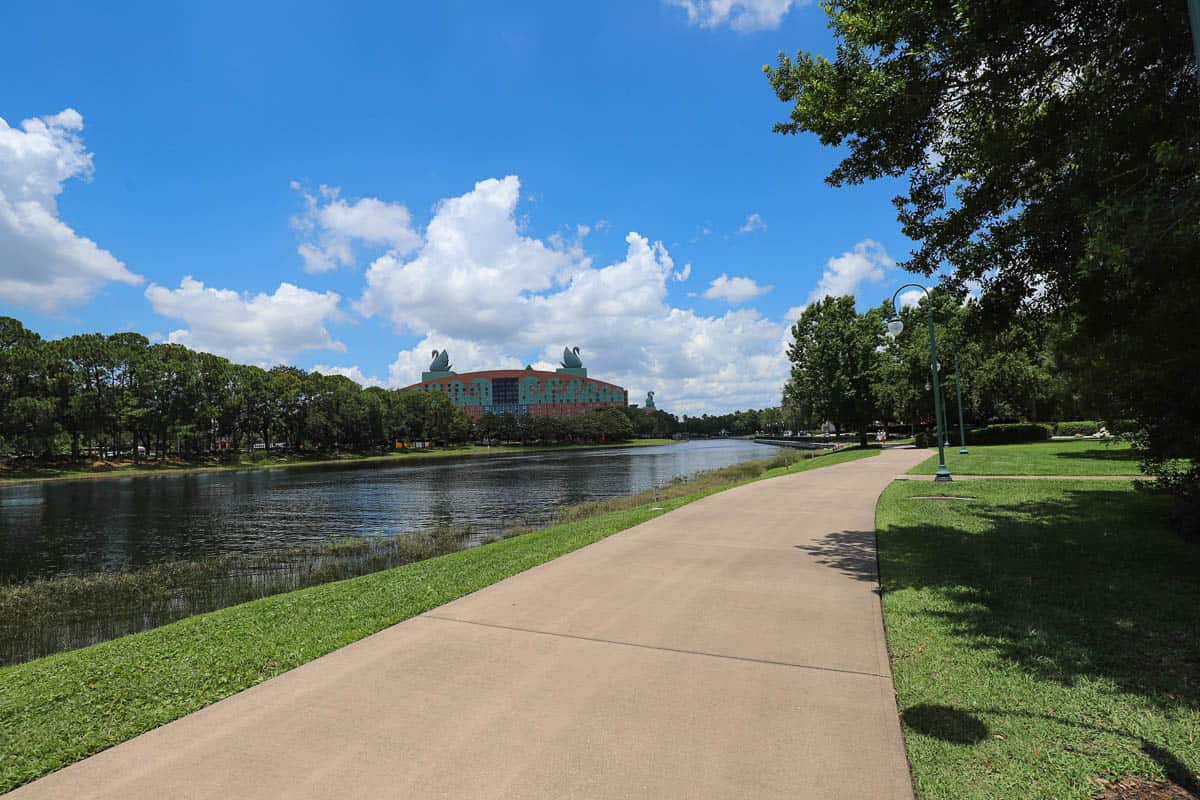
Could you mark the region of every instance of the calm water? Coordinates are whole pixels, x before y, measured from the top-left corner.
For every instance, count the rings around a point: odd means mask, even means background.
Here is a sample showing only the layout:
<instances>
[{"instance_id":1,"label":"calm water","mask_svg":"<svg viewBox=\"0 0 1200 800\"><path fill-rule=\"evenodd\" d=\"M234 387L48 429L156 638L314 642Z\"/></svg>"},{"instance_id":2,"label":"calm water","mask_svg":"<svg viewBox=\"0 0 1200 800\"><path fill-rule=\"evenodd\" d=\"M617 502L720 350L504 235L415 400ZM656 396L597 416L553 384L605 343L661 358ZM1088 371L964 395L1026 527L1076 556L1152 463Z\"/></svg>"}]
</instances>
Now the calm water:
<instances>
[{"instance_id":1,"label":"calm water","mask_svg":"<svg viewBox=\"0 0 1200 800\"><path fill-rule=\"evenodd\" d=\"M704 440L666 446L524 454L418 462L384 467L366 465L173 475L37 484L0 488L0 582L32 577L87 573L204 555L253 552L363 535L392 535L444 525L469 525L480 534L497 533L518 525L538 526L550 522L559 506L639 492L681 476L776 454L776 448L741 440Z\"/></svg>"}]
</instances>

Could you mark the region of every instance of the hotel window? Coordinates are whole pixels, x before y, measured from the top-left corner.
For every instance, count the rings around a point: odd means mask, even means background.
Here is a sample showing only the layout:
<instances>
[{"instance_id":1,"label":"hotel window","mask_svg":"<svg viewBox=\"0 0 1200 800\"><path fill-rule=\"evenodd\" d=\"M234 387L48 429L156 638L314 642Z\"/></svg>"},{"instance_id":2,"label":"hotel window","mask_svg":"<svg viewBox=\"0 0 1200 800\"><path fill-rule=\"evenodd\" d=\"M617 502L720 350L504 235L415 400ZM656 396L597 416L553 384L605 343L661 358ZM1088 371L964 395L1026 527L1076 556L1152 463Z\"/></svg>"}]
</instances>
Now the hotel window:
<instances>
[{"instance_id":1,"label":"hotel window","mask_svg":"<svg viewBox=\"0 0 1200 800\"><path fill-rule=\"evenodd\" d=\"M492 381L492 402L496 405L516 405L519 401L519 394L518 379L514 378L494 378Z\"/></svg>"}]
</instances>

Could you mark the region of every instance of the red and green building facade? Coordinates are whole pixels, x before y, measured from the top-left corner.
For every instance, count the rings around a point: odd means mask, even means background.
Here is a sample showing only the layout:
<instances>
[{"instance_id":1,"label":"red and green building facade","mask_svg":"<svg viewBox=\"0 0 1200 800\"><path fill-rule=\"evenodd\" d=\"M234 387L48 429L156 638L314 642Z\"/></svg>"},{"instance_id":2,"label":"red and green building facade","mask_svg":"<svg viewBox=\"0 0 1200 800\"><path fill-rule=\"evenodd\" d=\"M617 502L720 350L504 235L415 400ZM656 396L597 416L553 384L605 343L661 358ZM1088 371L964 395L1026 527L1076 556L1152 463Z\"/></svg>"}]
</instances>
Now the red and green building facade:
<instances>
[{"instance_id":1,"label":"red and green building facade","mask_svg":"<svg viewBox=\"0 0 1200 800\"><path fill-rule=\"evenodd\" d=\"M628 395L626 389L611 383L589 378L577 355L568 350L564 354L563 367L553 372L527 368L523 370L490 370L459 374L451 372L447 354L435 351L430 370L422 374L422 382L408 386L405 390L441 392L473 419L478 419L488 413L537 416L566 417L601 409L628 406Z\"/></svg>"}]
</instances>

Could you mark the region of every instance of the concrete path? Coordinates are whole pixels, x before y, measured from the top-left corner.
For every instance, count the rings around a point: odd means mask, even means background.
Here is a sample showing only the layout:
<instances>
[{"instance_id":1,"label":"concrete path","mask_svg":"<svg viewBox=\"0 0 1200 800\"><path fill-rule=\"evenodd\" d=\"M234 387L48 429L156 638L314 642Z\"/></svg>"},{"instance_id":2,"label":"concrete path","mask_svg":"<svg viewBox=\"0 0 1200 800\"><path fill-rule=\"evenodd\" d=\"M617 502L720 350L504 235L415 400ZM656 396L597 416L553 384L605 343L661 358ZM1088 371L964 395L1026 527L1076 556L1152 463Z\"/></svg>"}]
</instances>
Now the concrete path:
<instances>
[{"instance_id":1,"label":"concrete path","mask_svg":"<svg viewBox=\"0 0 1200 800\"><path fill-rule=\"evenodd\" d=\"M704 499L405 622L19 789L11 798L455 798L834 798L911 799L912 792L894 698L877 589L874 529L875 499L890 480L929 455L914 448L753 484Z\"/></svg>"}]
</instances>

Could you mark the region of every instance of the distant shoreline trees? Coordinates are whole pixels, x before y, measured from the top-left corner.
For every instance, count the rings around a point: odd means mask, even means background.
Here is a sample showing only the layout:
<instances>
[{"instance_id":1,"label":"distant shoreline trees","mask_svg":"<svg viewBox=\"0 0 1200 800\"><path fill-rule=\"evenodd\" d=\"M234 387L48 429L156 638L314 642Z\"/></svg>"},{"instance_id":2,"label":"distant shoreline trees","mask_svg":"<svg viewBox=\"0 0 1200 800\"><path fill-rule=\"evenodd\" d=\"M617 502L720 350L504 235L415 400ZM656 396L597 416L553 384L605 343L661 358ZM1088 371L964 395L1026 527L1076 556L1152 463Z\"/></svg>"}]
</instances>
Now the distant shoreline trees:
<instances>
[{"instance_id":1,"label":"distant shoreline trees","mask_svg":"<svg viewBox=\"0 0 1200 800\"><path fill-rule=\"evenodd\" d=\"M133 458L236 456L250 450L334 451L391 449L397 440L459 443L478 439L544 443L622 441L635 436L670 436L678 423L673 415L634 408L610 409L564 418L489 416L474 423L442 393L363 387L348 378L284 366L263 369L170 343L153 344L137 333L85 334L47 341L12 317L0 317L0 452L45 459L69 455L73 460L110 454Z\"/></svg>"}]
</instances>

